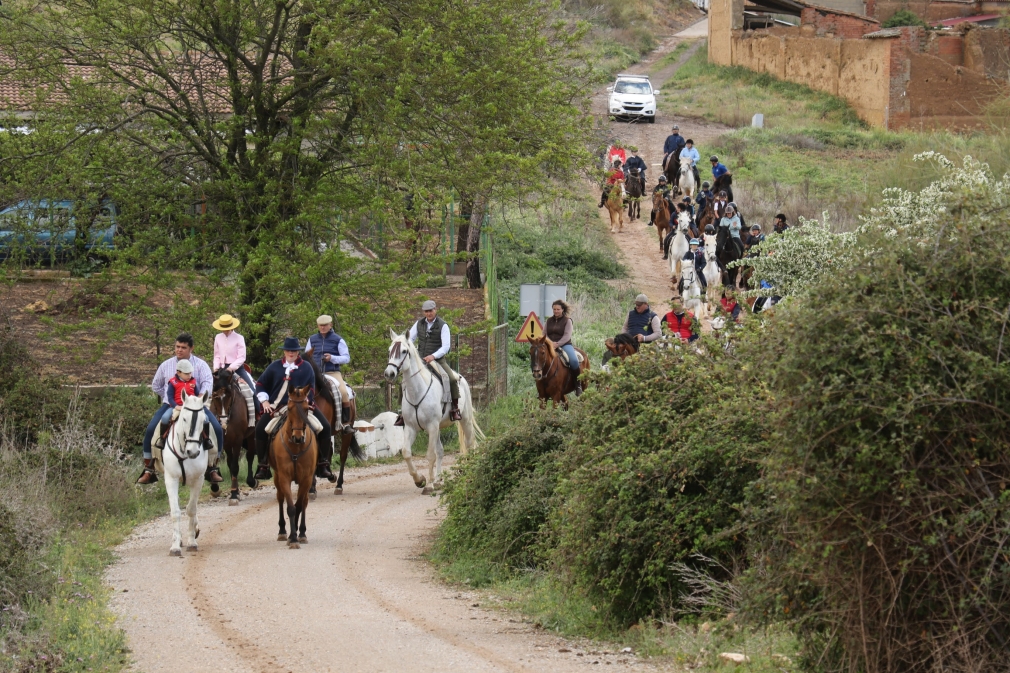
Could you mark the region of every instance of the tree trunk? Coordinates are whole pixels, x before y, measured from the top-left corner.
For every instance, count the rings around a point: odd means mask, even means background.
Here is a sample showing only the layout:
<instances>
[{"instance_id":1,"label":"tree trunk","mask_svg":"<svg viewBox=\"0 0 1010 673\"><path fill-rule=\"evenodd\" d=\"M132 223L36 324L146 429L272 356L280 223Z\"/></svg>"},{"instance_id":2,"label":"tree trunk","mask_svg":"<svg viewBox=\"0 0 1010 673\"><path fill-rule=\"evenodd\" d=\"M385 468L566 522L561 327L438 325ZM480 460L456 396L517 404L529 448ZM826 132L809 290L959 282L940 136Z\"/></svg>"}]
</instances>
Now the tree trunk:
<instances>
[{"instance_id":1,"label":"tree trunk","mask_svg":"<svg viewBox=\"0 0 1010 673\"><path fill-rule=\"evenodd\" d=\"M466 276L467 286L472 289L477 289L483 287L483 283L480 273L480 260L479 255L481 234L486 202L484 197L478 195L474 202L469 222L466 246L467 257Z\"/></svg>"},{"instance_id":2,"label":"tree trunk","mask_svg":"<svg viewBox=\"0 0 1010 673\"><path fill-rule=\"evenodd\" d=\"M467 250L469 229L469 221L473 215L473 199L466 195L462 195L460 204L459 221L455 251L460 252Z\"/></svg>"}]
</instances>

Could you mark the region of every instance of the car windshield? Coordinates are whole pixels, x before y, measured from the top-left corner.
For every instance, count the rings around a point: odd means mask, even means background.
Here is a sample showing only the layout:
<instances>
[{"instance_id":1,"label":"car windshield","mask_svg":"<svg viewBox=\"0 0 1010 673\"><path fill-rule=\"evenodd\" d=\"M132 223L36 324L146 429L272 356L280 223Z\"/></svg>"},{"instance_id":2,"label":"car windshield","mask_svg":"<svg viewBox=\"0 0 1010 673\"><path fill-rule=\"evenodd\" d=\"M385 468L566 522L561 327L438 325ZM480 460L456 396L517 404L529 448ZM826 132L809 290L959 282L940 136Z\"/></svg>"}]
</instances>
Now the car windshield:
<instances>
[{"instance_id":1,"label":"car windshield","mask_svg":"<svg viewBox=\"0 0 1010 673\"><path fill-rule=\"evenodd\" d=\"M614 93L631 94L643 94L647 95L651 93L651 85L647 82L625 81L618 81L615 86Z\"/></svg>"}]
</instances>

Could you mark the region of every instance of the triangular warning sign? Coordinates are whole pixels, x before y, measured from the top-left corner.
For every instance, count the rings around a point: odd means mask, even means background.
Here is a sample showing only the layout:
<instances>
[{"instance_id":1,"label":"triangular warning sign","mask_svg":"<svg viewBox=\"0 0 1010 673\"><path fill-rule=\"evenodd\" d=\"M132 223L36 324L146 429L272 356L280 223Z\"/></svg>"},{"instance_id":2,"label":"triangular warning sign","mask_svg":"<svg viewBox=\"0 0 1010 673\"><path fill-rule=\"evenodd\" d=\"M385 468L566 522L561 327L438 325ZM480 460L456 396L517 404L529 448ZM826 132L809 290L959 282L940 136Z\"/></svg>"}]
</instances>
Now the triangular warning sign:
<instances>
[{"instance_id":1,"label":"triangular warning sign","mask_svg":"<svg viewBox=\"0 0 1010 673\"><path fill-rule=\"evenodd\" d=\"M528 342L533 338L540 338L544 336L544 330L535 312L530 313L516 337L514 342Z\"/></svg>"}]
</instances>

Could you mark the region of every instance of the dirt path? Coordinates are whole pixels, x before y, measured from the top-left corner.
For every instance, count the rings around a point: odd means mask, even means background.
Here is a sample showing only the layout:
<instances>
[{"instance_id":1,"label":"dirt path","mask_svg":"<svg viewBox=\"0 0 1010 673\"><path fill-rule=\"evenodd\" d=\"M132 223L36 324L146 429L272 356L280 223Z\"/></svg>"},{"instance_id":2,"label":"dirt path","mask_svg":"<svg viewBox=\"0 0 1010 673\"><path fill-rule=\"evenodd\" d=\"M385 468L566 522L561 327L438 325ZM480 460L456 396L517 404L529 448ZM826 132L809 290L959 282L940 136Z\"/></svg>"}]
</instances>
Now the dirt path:
<instances>
[{"instance_id":1,"label":"dirt path","mask_svg":"<svg viewBox=\"0 0 1010 673\"><path fill-rule=\"evenodd\" d=\"M217 500L200 507L200 551L169 558L170 522L166 515L142 527L117 549L120 559L109 571L108 580L115 592L112 604L127 635L137 671L160 672L228 670L234 673L289 671L393 672L550 671L583 671L595 664L611 664L611 670L653 671L654 667L627 653L594 651L591 644L565 640L536 628L505 611L480 607L483 597L442 585L419 555L439 518L435 498L420 496L402 465L381 465L353 470L347 479L344 496L334 496L328 484L308 507L308 543L296 551L277 541L277 508L273 488L261 488L232 508Z\"/></svg>"},{"instance_id":2,"label":"dirt path","mask_svg":"<svg viewBox=\"0 0 1010 673\"><path fill-rule=\"evenodd\" d=\"M670 263L663 260L655 227L648 226L651 209L651 193L662 170L663 144L673 124L678 124L682 135L693 140L703 157L701 168L703 181L707 178L707 145L718 136L732 129L723 125L699 119L671 115L662 111L669 109L671 100L661 93L660 111L655 124L642 124L614 121L608 121L612 136L620 140L624 146L636 145L647 164L647 196L642 199L642 219L629 224L626 220L623 233L613 234L622 254L624 262L631 272L632 282L637 291L643 292L650 298L651 308L662 315L668 310L668 300L672 295ZM662 90L665 83L704 43L699 40L686 40L693 44L673 63L651 73L655 63L671 52L684 40L675 36L668 39L644 61L628 69L629 73L649 73L653 86ZM598 118L607 119L608 94L604 88L593 97L593 112ZM605 209L601 209L601 218L609 224L609 218ZM593 185L594 199L599 197L598 186Z\"/></svg>"}]
</instances>

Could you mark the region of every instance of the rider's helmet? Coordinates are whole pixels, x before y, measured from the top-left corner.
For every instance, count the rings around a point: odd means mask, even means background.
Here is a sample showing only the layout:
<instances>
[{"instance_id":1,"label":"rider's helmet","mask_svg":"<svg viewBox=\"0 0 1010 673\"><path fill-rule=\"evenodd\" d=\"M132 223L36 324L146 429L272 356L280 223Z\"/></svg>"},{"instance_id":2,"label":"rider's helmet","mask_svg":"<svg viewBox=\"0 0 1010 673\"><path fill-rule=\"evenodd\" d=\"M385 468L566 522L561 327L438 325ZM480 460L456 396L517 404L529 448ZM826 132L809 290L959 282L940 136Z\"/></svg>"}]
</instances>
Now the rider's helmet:
<instances>
[{"instance_id":1,"label":"rider's helmet","mask_svg":"<svg viewBox=\"0 0 1010 673\"><path fill-rule=\"evenodd\" d=\"M702 189L706 190L710 189L710 183L706 181L702 183Z\"/></svg>"},{"instance_id":2,"label":"rider's helmet","mask_svg":"<svg viewBox=\"0 0 1010 673\"><path fill-rule=\"evenodd\" d=\"M638 151L638 147L633 145L631 146L629 146L628 149L629 150L633 153L637 153Z\"/></svg>"},{"instance_id":3,"label":"rider's helmet","mask_svg":"<svg viewBox=\"0 0 1010 673\"><path fill-rule=\"evenodd\" d=\"M761 229L760 225L756 224L751 226L751 231L755 231L759 232L762 230Z\"/></svg>"},{"instance_id":4,"label":"rider's helmet","mask_svg":"<svg viewBox=\"0 0 1010 673\"><path fill-rule=\"evenodd\" d=\"M685 144L688 145L693 145L694 142L693 139L687 139Z\"/></svg>"},{"instance_id":5,"label":"rider's helmet","mask_svg":"<svg viewBox=\"0 0 1010 673\"><path fill-rule=\"evenodd\" d=\"M658 181L661 183L667 182L667 177L664 175L660 175Z\"/></svg>"},{"instance_id":6,"label":"rider's helmet","mask_svg":"<svg viewBox=\"0 0 1010 673\"><path fill-rule=\"evenodd\" d=\"M705 233L708 235L714 235L715 233L715 228L712 224L708 224L705 228Z\"/></svg>"},{"instance_id":7,"label":"rider's helmet","mask_svg":"<svg viewBox=\"0 0 1010 673\"><path fill-rule=\"evenodd\" d=\"M674 124L672 128L673 131L679 131L679 125Z\"/></svg>"},{"instance_id":8,"label":"rider's helmet","mask_svg":"<svg viewBox=\"0 0 1010 673\"><path fill-rule=\"evenodd\" d=\"M719 159L716 155L712 155L710 158L710 162L715 162L716 164L719 160Z\"/></svg>"},{"instance_id":9,"label":"rider's helmet","mask_svg":"<svg viewBox=\"0 0 1010 673\"><path fill-rule=\"evenodd\" d=\"M692 238L689 242L690 245L696 246L700 246L700 241L696 238Z\"/></svg>"}]
</instances>

